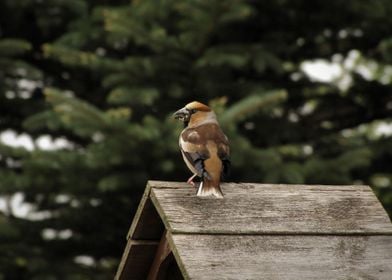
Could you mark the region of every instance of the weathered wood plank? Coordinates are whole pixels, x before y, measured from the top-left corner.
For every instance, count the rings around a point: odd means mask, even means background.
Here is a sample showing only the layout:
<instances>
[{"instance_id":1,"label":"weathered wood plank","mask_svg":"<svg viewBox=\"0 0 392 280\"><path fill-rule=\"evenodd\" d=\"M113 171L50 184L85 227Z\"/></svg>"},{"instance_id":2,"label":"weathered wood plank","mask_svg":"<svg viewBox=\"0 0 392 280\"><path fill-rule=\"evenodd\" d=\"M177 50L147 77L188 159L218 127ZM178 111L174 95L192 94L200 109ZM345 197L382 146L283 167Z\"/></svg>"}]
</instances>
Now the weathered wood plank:
<instances>
[{"instance_id":1,"label":"weathered wood plank","mask_svg":"<svg viewBox=\"0 0 392 280\"><path fill-rule=\"evenodd\" d=\"M159 241L164 231L164 225L149 197L150 196L151 186L153 184L155 188L169 188L173 186L170 182L156 181L149 181L142 197L127 235L128 241L118 268L115 278L117 280L125 280L132 279L139 280L146 279L158 247Z\"/></svg>"},{"instance_id":2,"label":"weathered wood plank","mask_svg":"<svg viewBox=\"0 0 392 280\"><path fill-rule=\"evenodd\" d=\"M164 228L164 226L155 208L152 204L150 198L151 184L152 183L148 182L144 193L142 197L127 235L127 239L142 240L158 240L161 238ZM166 186L169 184L166 182L154 181L154 188L158 188L161 186Z\"/></svg>"},{"instance_id":3,"label":"weathered wood plank","mask_svg":"<svg viewBox=\"0 0 392 280\"><path fill-rule=\"evenodd\" d=\"M154 258L159 242L157 241L139 241L129 240L124 251L122 258L115 277L115 280L128 280L132 279L137 280L145 280L147 276Z\"/></svg>"},{"instance_id":4,"label":"weathered wood plank","mask_svg":"<svg viewBox=\"0 0 392 280\"><path fill-rule=\"evenodd\" d=\"M166 227L170 232L177 233L241 234L392 234L392 225L385 211L371 190L369 186L327 186L250 184L223 184L224 199L204 198L196 197L194 189L184 183L170 183L171 187L164 188L160 187L155 188L154 182L151 182L151 199L158 211Z\"/></svg>"},{"instance_id":5,"label":"weathered wood plank","mask_svg":"<svg viewBox=\"0 0 392 280\"><path fill-rule=\"evenodd\" d=\"M173 234L170 239L175 257L186 279L201 279L205 280L212 279L216 280L223 279L245 279L249 280L254 279L291 279L295 280L302 279L367 279L390 280L392 273L392 236L298 236L260 235L254 236L248 235L244 236L234 235L207 235Z\"/></svg>"},{"instance_id":6,"label":"weathered wood plank","mask_svg":"<svg viewBox=\"0 0 392 280\"><path fill-rule=\"evenodd\" d=\"M166 279L167 271L169 264L168 257L171 253L171 249L167 238L167 233L165 230L159 244L153 261L150 268L148 275L146 279L149 280L155 280Z\"/></svg>"}]
</instances>

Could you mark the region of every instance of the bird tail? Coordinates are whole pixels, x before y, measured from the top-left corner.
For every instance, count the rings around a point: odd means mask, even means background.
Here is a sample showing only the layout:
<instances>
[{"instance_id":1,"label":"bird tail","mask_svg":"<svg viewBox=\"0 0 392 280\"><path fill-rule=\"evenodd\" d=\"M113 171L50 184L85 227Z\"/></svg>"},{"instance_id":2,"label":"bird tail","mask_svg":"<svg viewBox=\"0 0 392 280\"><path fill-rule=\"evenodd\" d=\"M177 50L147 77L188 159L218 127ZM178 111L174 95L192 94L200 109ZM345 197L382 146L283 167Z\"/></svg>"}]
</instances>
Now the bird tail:
<instances>
[{"instance_id":1,"label":"bird tail","mask_svg":"<svg viewBox=\"0 0 392 280\"><path fill-rule=\"evenodd\" d=\"M219 181L217 182L204 178L200 183L198 188L197 195L198 196L204 197L205 196L214 196L218 198L223 198L223 194L220 187Z\"/></svg>"}]
</instances>

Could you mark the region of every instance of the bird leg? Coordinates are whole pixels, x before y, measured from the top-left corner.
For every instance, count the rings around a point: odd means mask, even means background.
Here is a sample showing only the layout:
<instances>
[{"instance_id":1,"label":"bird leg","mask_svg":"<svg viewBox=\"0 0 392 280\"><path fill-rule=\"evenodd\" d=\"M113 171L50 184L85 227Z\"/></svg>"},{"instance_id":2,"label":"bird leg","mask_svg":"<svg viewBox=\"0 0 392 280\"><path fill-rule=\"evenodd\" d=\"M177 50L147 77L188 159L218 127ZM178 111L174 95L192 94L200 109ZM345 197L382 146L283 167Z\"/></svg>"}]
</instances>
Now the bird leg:
<instances>
[{"instance_id":1,"label":"bird leg","mask_svg":"<svg viewBox=\"0 0 392 280\"><path fill-rule=\"evenodd\" d=\"M195 182L194 184L193 180L197 175L198 174L194 174L194 175L190 177L187 181L187 183L193 186L194 188L195 186Z\"/></svg>"}]
</instances>

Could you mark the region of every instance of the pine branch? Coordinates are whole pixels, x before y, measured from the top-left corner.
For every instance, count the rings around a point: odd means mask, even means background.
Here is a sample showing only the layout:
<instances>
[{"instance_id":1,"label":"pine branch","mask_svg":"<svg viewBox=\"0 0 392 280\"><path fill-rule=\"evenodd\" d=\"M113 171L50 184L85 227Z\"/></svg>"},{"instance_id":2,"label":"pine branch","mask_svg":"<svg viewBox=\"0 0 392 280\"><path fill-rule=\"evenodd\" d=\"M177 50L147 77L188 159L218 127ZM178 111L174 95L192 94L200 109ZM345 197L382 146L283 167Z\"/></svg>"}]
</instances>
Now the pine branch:
<instances>
[{"instance_id":1,"label":"pine branch","mask_svg":"<svg viewBox=\"0 0 392 280\"><path fill-rule=\"evenodd\" d=\"M267 108L281 103L287 99L287 92L284 90L272 90L274 91L269 91L251 95L244 98L226 110L223 114L220 119L223 125L235 124L240 122L251 116L259 113Z\"/></svg>"}]
</instances>

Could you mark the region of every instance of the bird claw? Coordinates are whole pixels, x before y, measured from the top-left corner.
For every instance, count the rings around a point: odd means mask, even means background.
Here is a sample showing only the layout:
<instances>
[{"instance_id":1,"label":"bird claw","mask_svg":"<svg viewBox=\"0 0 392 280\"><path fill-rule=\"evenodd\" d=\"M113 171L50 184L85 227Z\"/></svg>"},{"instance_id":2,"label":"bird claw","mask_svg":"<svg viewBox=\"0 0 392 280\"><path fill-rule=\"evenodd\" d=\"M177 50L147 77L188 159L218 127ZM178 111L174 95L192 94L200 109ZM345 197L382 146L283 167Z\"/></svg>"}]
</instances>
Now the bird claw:
<instances>
[{"instance_id":1,"label":"bird claw","mask_svg":"<svg viewBox=\"0 0 392 280\"><path fill-rule=\"evenodd\" d=\"M195 182L194 184L193 180L196 176L196 174L192 176L187 180L187 183L191 185L193 187L195 187Z\"/></svg>"}]
</instances>

